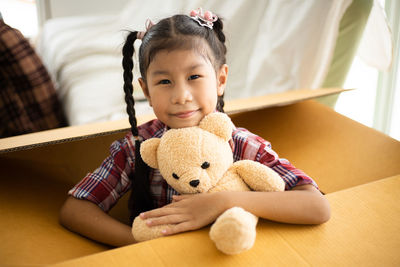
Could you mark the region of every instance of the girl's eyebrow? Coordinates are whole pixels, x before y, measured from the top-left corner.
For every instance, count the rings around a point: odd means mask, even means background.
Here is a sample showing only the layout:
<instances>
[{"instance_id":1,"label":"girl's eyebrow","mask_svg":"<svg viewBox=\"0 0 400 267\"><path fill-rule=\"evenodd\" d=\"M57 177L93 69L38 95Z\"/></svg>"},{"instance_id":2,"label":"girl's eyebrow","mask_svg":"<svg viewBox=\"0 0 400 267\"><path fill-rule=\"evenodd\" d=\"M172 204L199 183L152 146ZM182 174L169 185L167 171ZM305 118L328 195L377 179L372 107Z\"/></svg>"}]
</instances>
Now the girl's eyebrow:
<instances>
[{"instance_id":1,"label":"girl's eyebrow","mask_svg":"<svg viewBox=\"0 0 400 267\"><path fill-rule=\"evenodd\" d=\"M155 70L151 72L152 77L153 76L162 75L168 75L169 73L168 71L164 70ZM185 70L187 71L191 71L195 69L203 66L205 64L199 63L197 64L195 64L186 68Z\"/></svg>"},{"instance_id":2,"label":"girl's eyebrow","mask_svg":"<svg viewBox=\"0 0 400 267\"><path fill-rule=\"evenodd\" d=\"M191 66L190 66L187 68L185 69L189 71L192 70L193 70L200 67L204 66L204 64L202 63L197 63L199 64L195 64Z\"/></svg>"},{"instance_id":3,"label":"girl's eyebrow","mask_svg":"<svg viewBox=\"0 0 400 267\"><path fill-rule=\"evenodd\" d=\"M151 73L152 76L163 75L167 75L168 73L168 71L158 70L156 70L152 72Z\"/></svg>"}]
</instances>

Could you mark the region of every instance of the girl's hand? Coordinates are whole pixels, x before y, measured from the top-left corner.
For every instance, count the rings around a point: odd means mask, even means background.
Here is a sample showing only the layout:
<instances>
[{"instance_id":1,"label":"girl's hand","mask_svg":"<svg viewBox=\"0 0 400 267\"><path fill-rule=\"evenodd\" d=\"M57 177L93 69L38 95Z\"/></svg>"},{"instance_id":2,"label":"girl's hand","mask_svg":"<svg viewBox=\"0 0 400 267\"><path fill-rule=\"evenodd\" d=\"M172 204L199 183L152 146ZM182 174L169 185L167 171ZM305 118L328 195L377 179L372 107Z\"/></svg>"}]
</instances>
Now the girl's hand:
<instances>
[{"instance_id":1,"label":"girl's hand","mask_svg":"<svg viewBox=\"0 0 400 267\"><path fill-rule=\"evenodd\" d=\"M166 224L173 224L172 227L162 230L162 235L170 235L182 232L201 228L213 222L222 212L226 210L225 206L227 202L223 199L228 195L222 192L216 193L205 193L190 195L178 195L173 196L173 202L161 208L156 209L140 214L141 218L146 220L147 226L152 226Z\"/></svg>"}]
</instances>

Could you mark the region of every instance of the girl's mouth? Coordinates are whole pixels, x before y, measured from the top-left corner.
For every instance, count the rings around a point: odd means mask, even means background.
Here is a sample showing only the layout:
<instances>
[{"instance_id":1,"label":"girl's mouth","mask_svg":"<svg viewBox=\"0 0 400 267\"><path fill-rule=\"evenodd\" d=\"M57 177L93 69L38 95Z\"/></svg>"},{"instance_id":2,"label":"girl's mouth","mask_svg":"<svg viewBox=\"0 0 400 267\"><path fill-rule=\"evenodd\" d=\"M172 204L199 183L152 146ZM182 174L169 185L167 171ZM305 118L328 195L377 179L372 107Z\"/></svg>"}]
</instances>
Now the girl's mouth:
<instances>
[{"instance_id":1,"label":"girl's mouth","mask_svg":"<svg viewBox=\"0 0 400 267\"><path fill-rule=\"evenodd\" d=\"M197 110L190 110L192 111L187 111L176 113L174 115L179 118L187 118L193 115Z\"/></svg>"}]
</instances>

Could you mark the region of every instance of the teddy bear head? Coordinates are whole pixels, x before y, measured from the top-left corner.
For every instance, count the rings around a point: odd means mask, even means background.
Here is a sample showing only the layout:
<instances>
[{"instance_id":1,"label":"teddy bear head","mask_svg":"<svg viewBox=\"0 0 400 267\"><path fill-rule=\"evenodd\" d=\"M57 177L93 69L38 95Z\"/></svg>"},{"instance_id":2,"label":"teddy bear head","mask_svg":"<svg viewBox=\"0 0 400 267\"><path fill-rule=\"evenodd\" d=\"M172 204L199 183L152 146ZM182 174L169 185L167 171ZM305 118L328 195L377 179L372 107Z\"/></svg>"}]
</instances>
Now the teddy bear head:
<instances>
[{"instance_id":1,"label":"teddy bear head","mask_svg":"<svg viewBox=\"0 0 400 267\"><path fill-rule=\"evenodd\" d=\"M228 142L231 138L232 132L232 124L230 119L226 114L215 112L204 117L198 126L168 130L161 138L152 138L143 142L141 146L140 152L144 162L153 168L159 169L161 174L168 184L181 194L196 193L206 192L216 185L219 180L233 163L233 157L232 150Z\"/></svg>"}]
</instances>

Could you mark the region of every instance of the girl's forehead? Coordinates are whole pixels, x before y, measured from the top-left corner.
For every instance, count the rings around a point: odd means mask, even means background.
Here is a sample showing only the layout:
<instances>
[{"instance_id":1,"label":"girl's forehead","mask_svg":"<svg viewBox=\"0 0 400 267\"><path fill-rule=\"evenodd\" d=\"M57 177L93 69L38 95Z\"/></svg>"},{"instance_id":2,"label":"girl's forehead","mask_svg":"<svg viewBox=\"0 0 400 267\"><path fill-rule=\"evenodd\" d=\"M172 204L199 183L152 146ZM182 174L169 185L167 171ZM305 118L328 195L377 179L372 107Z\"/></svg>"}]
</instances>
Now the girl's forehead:
<instances>
[{"instance_id":1,"label":"girl's forehead","mask_svg":"<svg viewBox=\"0 0 400 267\"><path fill-rule=\"evenodd\" d=\"M212 63L207 52L203 50L197 49L179 49L169 50L165 49L159 51L155 54L153 59L150 63L148 69L152 69L156 68L174 66L197 65L208 65L212 66Z\"/></svg>"}]
</instances>

